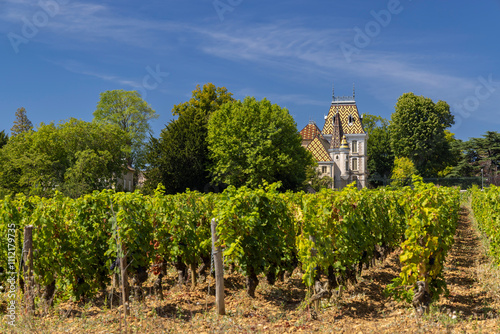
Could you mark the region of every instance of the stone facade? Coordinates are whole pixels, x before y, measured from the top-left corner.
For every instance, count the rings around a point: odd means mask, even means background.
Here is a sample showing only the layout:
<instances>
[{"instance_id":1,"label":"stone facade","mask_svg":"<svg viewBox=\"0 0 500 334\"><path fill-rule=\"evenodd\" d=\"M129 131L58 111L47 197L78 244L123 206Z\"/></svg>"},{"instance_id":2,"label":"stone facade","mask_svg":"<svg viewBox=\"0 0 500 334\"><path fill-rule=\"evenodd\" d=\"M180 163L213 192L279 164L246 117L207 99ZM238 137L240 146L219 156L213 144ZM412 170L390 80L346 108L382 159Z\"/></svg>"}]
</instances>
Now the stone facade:
<instances>
[{"instance_id":1,"label":"stone facade","mask_svg":"<svg viewBox=\"0 0 500 334\"><path fill-rule=\"evenodd\" d=\"M118 177L117 180L117 189L125 191L132 192L135 190L134 181L134 177L135 169L129 166L127 166L127 167L124 171L122 177Z\"/></svg>"},{"instance_id":2,"label":"stone facade","mask_svg":"<svg viewBox=\"0 0 500 334\"><path fill-rule=\"evenodd\" d=\"M321 176L330 176L333 180L332 188L341 189L350 183L356 181L359 188L367 186L367 135L363 128L362 121L362 117L359 113L354 96L344 97L337 97L333 96L331 105L322 130L321 131L314 122L310 122L300 133L302 137L302 145L313 154L318 163L318 170Z\"/></svg>"}]
</instances>

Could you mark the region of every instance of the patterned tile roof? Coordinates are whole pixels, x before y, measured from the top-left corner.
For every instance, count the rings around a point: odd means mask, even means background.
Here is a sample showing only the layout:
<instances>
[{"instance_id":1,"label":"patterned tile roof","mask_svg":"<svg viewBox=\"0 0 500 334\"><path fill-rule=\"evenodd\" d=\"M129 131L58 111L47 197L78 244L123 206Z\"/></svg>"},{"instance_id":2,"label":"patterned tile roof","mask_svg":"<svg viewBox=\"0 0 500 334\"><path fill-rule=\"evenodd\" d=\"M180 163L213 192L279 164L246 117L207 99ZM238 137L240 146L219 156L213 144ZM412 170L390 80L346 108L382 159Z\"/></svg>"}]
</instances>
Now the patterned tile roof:
<instances>
[{"instance_id":1,"label":"patterned tile roof","mask_svg":"<svg viewBox=\"0 0 500 334\"><path fill-rule=\"evenodd\" d=\"M322 133L318 126L313 122L311 122L303 128L300 132L300 134L302 138L302 140L312 140Z\"/></svg>"},{"instance_id":2,"label":"patterned tile roof","mask_svg":"<svg viewBox=\"0 0 500 334\"><path fill-rule=\"evenodd\" d=\"M332 126L332 135L330 144L330 148L335 149L339 148L341 144L341 139L343 136L342 129L340 125L340 120L338 108L335 109L335 114L333 117L334 121L332 121L333 125Z\"/></svg>"},{"instance_id":3,"label":"patterned tile roof","mask_svg":"<svg viewBox=\"0 0 500 334\"><path fill-rule=\"evenodd\" d=\"M328 135L333 134L333 117L338 109L340 117L340 122L341 132L344 134L365 134L360 120L360 116L357 107L355 103L343 103L345 104L332 103L322 132L323 135ZM349 115L352 119L351 125L349 122Z\"/></svg>"},{"instance_id":4,"label":"patterned tile roof","mask_svg":"<svg viewBox=\"0 0 500 334\"><path fill-rule=\"evenodd\" d=\"M327 141L320 136L317 136L307 147L306 149L310 151L313 155L313 156L316 161L332 161L330 156L327 151L328 143Z\"/></svg>"}]
</instances>

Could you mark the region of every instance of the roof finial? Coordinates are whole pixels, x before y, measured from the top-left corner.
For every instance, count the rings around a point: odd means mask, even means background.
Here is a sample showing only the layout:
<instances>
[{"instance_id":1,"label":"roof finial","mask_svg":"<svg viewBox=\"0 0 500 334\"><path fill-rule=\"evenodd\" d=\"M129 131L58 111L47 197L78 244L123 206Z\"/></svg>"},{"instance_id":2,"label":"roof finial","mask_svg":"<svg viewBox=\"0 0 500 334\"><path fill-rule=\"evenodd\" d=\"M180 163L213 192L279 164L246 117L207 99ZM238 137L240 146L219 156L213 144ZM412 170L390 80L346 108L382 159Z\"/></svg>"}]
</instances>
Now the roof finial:
<instances>
[{"instance_id":1,"label":"roof finial","mask_svg":"<svg viewBox=\"0 0 500 334\"><path fill-rule=\"evenodd\" d=\"M355 85L353 81L353 100L355 100Z\"/></svg>"},{"instance_id":2,"label":"roof finial","mask_svg":"<svg viewBox=\"0 0 500 334\"><path fill-rule=\"evenodd\" d=\"M332 101L335 101L334 92L334 84L332 81Z\"/></svg>"}]
</instances>

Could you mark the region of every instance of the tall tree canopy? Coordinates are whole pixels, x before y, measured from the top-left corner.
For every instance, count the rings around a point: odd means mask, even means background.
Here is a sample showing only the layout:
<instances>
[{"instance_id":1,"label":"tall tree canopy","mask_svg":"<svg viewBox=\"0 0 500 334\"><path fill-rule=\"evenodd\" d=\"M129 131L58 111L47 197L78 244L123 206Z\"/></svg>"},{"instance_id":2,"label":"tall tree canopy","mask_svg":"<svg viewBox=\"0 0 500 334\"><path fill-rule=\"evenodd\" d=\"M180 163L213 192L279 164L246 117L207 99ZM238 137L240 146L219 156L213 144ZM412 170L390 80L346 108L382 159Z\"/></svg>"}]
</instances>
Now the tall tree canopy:
<instances>
[{"instance_id":1,"label":"tall tree canopy","mask_svg":"<svg viewBox=\"0 0 500 334\"><path fill-rule=\"evenodd\" d=\"M128 140L126 144L131 148L131 154L127 158L128 165L141 165L144 153L144 143L147 135L151 133L151 128L149 122L151 119L155 119L159 117L156 113L142 98L140 93L136 91L114 90L102 92L97 107L93 114L95 122L103 124L115 124L128 135Z\"/></svg>"},{"instance_id":2,"label":"tall tree canopy","mask_svg":"<svg viewBox=\"0 0 500 334\"><path fill-rule=\"evenodd\" d=\"M213 162L211 169L216 181L235 186L246 186L254 188L264 184L281 181L284 189L299 189L306 178L306 171L309 166L315 164L312 155L301 146L301 138L297 130L295 121L286 109L271 103L265 99L258 101L252 97L247 97L243 102L239 101L225 104L211 116L208 125L208 137L209 149Z\"/></svg>"},{"instance_id":3,"label":"tall tree canopy","mask_svg":"<svg viewBox=\"0 0 500 334\"><path fill-rule=\"evenodd\" d=\"M500 185L500 133L493 131L488 131L480 138L471 138L465 142L459 142L458 148L461 153L457 164L453 169L451 173L454 176L481 176L481 169L483 169L484 176L493 184Z\"/></svg>"},{"instance_id":4,"label":"tall tree canopy","mask_svg":"<svg viewBox=\"0 0 500 334\"><path fill-rule=\"evenodd\" d=\"M1 130L3 131L0 131L0 149L7 144L8 140L9 139L7 133L6 135L5 130Z\"/></svg>"},{"instance_id":5,"label":"tall tree canopy","mask_svg":"<svg viewBox=\"0 0 500 334\"><path fill-rule=\"evenodd\" d=\"M11 128L11 132L12 136L15 136L21 133L26 132L32 129L33 127L32 122L28 119L27 114L27 113L24 107L20 107L22 108L18 108L15 114L16 119L15 119L13 127Z\"/></svg>"},{"instance_id":6,"label":"tall tree canopy","mask_svg":"<svg viewBox=\"0 0 500 334\"><path fill-rule=\"evenodd\" d=\"M412 178L413 176L419 174L415 167L413 163L409 158L404 157L400 157L395 159L394 166L391 176L392 181L391 185L396 186L406 186L411 184Z\"/></svg>"},{"instance_id":7,"label":"tall tree canopy","mask_svg":"<svg viewBox=\"0 0 500 334\"><path fill-rule=\"evenodd\" d=\"M367 162L367 166L369 173L371 179L387 178L389 177L394 166L394 155L390 143L389 122L385 119L379 116L365 114L363 118L363 126L368 135L367 146L367 154L368 158ZM379 184L375 181L370 181L372 185Z\"/></svg>"},{"instance_id":8,"label":"tall tree canopy","mask_svg":"<svg viewBox=\"0 0 500 334\"><path fill-rule=\"evenodd\" d=\"M444 169L438 172L437 177L455 177L468 176L465 174L463 175L454 173L456 167L460 162L461 157L462 153L461 151L463 142L460 140L455 138L455 135L448 130L445 130L445 137L449 147L449 154L447 158L444 162Z\"/></svg>"},{"instance_id":9,"label":"tall tree canopy","mask_svg":"<svg viewBox=\"0 0 500 334\"><path fill-rule=\"evenodd\" d=\"M40 125L36 131L25 132L12 137L7 144L0 151L0 188L3 188L5 193L14 193L21 192L48 196L56 189L70 196L75 197L85 193L110 187L115 183L117 176L121 176L123 172L123 159L128 151L125 144L126 134L115 125L102 125L71 119L57 125L53 123Z\"/></svg>"},{"instance_id":10,"label":"tall tree canopy","mask_svg":"<svg viewBox=\"0 0 500 334\"><path fill-rule=\"evenodd\" d=\"M172 114L179 116L176 120L171 121L162 131L159 139L151 137L148 147L148 151L146 161L149 165L146 174L146 180L145 191L153 191L160 182L164 185L166 193L174 193L183 192L188 188L192 190L207 191L211 179L208 169L211 162L209 156L207 138L207 127L209 116L223 104L234 100L231 93L224 87L217 87L211 83L207 83L201 89L199 84L192 93L192 97L189 101L173 106Z\"/></svg>"},{"instance_id":11,"label":"tall tree canopy","mask_svg":"<svg viewBox=\"0 0 500 334\"><path fill-rule=\"evenodd\" d=\"M454 118L450 111L449 105L443 101L439 101L435 104L431 99L421 96L417 96L412 93L405 93L398 100L391 118L391 123L389 128L391 133L391 146L396 157L407 157L413 162L420 175L424 177L432 177L437 176L439 172L446 168L452 158L450 151L450 146L444 130L454 124Z\"/></svg>"}]
</instances>

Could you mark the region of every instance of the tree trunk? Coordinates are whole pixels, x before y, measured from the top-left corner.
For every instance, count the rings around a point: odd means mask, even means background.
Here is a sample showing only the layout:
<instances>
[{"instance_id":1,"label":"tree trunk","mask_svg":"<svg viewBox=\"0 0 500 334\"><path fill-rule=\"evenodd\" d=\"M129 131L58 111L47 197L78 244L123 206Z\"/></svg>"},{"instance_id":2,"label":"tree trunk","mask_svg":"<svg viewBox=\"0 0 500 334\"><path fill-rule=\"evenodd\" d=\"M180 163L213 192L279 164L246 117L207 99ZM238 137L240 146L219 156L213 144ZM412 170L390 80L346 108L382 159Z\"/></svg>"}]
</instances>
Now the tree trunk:
<instances>
[{"instance_id":1,"label":"tree trunk","mask_svg":"<svg viewBox=\"0 0 500 334\"><path fill-rule=\"evenodd\" d=\"M208 271L206 270L210 270L211 258L211 256L206 256L202 257L202 264L198 270L198 275L201 277L205 277L207 276L206 272Z\"/></svg>"},{"instance_id":2,"label":"tree trunk","mask_svg":"<svg viewBox=\"0 0 500 334\"><path fill-rule=\"evenodd\" d=\"M338 283L336 277L333 266L329 266L328 269L328 281L329 287L330 289L334 289L338 287Z\"/></svg>"},{"instance_id":3,"label":"tree trunk","mask_svg":"<svg viewBox=\"0 0 500 334\"><path fill-rule=\"evenodd\" d=\"M148 277L148 274L146 268L142 266L138 266L135 270L133 281L134 285L134 291L136 300L142 300L143 298L142 284L147 281Z\"/></svg>"},{"instance_id":4,"label":"tree trunk","mask_svg":"<svg viewBox=\"0 0 500 334\"><path fill-rule=\"evenodd\" d=\"M137 301L141 301L142 299L142 285L135 276L134 276L132 280L134 295L135 300Z\"/></svg>"},{"instance_id":5,"label":"tree trunk","mask_svg":"<svg viewBox=\"0 0 500 334\"><path fill-rule=\"evenodd\" d=\"M56 283L55 278L51 283L46 286L45 289L43 296L43 298L48 304L49 302L51 307L53 304L53 299L56 286Z\"/></svg>"},{"instance_id":6,"label":"tree trunk","mask_svg":"<svg viewBox=\"0 0 500 334\"><path fill-rule=\"evenodd\" d=\"M177 259L175 266L177 270L178 276L178 285L180 286L184 285L187 271L187 267L186 266L182 261L180 255Z\"/></svg>"},{"instance_id":7,"label":"tree trunk","mask_svg":"<svg viewBox=\"0 0 500 334\"><path fill-rule=\"evenodd\" d=\"M246 279L247 290L247 294L251 297L254 298L255 296L255 290L259 282L258 278L253 268L251 268L249 274Z\"/></svg>"},{"instance_id":8,"label":"tree trunk","mask_svg":"<svg viewBox=\"0 0 500 334\"><path fill-rule=\"evenodd\" d=\"M268 273L267 271L266 277L268 284L273 285L275 284L276 280L276 272L274 267L270 267Z\"/></svg>"},{"instance_id":9,"label":"tree trunk","mask_svg":"<svg viewBox=\"0 0 500 334\"><path fill-rule=\"evenodd\" d=\"M23 273L26 280L26 285L25 289L26 291L25 295L26 307L29 313L35 310L34 297L33 262L33 240L32 236L33 226L29 225L24 227L24 251L23 258L24 264Z\"/></svg>"},{"instance_id":10,"label":"tree trunk","mask_svg":"<svg viewBox=\"0 0 500 334\"><path fill-rule=\"evenodd\" d=\"M126 255L123 256L120 260L121 285L123 310L125 317L129 315L129 311L128 307L129 301L129 288L127 270L127 260ZM124 249L123 252L125 254L125 251Z\"/></svg>"},{"instance_id":11,"label":"tree trunk","mask_svg":"<svg viewBox=\"0 0 500 334\"><path fill-rule=\"evenodd\" d=\"M161 272L158 276L158 277L154 283L153 287L156 295L160 296L160 299L163 300L162 281L163 274Z\"/></svg>"},{"instance_id":12,"label":"tree trunk","mask_svg":"<svg viewBox=\"0 0 500 334\"><path fill-rule=\"evenodd\" d=\"M197 267L196 263L192 263L190 264L191 276L191 289L194 290L195 290L197 281Z\"/></svg>"}]
</instances>

